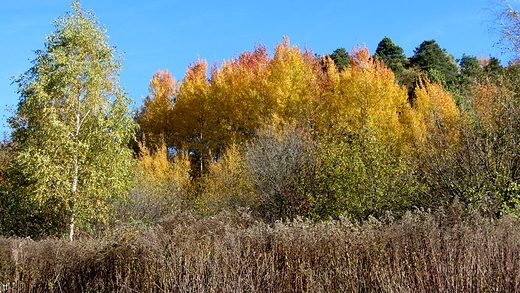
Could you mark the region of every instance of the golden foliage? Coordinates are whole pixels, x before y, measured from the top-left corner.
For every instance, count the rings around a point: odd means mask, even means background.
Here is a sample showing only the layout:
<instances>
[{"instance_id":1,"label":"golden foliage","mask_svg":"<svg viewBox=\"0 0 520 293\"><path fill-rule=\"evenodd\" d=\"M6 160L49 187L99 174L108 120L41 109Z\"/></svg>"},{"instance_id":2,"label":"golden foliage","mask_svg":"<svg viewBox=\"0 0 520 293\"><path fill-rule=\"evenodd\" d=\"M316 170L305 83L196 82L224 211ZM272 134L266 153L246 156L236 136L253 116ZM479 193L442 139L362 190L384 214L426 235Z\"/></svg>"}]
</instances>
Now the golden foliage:
<instances>
[{"instance_id":1,"label":"golden foliage","mask_svg":"<svg viewBox=\"0 0 520 293\"><path fill-rule=\"evenodd\" d=\"M175 181L182 185L184 185L189 182L189 160L187 159L185 154L181 153L176 154L173 160L169 159L168 151L164 142L153 152L141 142L140 144L140 153L138 158L137 173L146 181L152 184L158 184L165 183L169 181Z\"/></svg>"},{"instance_id":2,"label":"golden foliage","mask_svg":"<svg viewBox=\"0 0 520 293\"><path fill-rule=\"evenodd\" d=\"M371 57L367 48L359 48L352 51L351 62L352 66L339 72L330 59L325 60L330 86L330 90L325 99L319 106L320 119L319 124L323 132L328 132L333 129L341 129L347 133L358 133L362 131L374 131L377 137L384 139L391 137L400 138L403 130L399 117L400 113L408 106L406 90L397 84L393 72L379 60Z\"/></svg>"},{"instance_id":3,"label":"golden foliage","mask_svg":"<svg viewBox=\"0 0 520 293\"><path fill-rule=\"evenodd\" d=\"M140 148L140 153L138 157L138 163L135 168L135 185L132 191L128 194L125 202L118 205L116 209L118 212L118 220L154 222L174 211L184 207L191 189L190 164L189 157L183 153L177 153L173 158L168 154L168 150L164 142L163 142L153 151L141 142L139 146Z\"/></svg>"},{"instance_id":4,"label":"golden foliage","mask_svg":"<svg viewBox=\"0 0 520 293\"><path fill-rule=\"evenodd\" d=\"M495 130L498 128L501 121L498 120L499 114L498 113L505 103L501 103L500 98L504 96L504 88L499 88L496 84L489 81L485 81L476 85L473 90L472 108L476 119L480 122L480 126L485 128L488 130Z\"/></svg>"},{"instance_id":5,"label":"golden foliage","mask_svg":"<svg viewBox=\"0 0 520 293\"><path fill-rule=\"evenodd\" d=\"M284 41L276 46L272 58L262 44L250 52L246 51L233 59L211 68L209 77L207 61L199 60L189 67L182 82L169 91L152 83L157 92L174 93L175 104L170 112L172 119L166 118L171 139L167 141L168 146L191 154L202 170L215 157L220 158L229 146L246 142L268 123L281 126L294 125L311 130L320 135L365 135L381 141L399 143L399 149L403 150L417 142L423 142L430 130L438 128L454 130L449 134L453 136L460 114L452 96L439 85L423 78L415 93L416 97L413 107L409 103L407 90L397 83L393 71L381 61L372 57L368 49L361 47L355 48L351 55L351 65L340 72L328 55L321 60L307 50L303 51L297 46L292 46L288 38L284 36Z\"/></svg>"},{"instance_id":6,"label":"golden foliage","mask_svg":"<svg viewBox=\"0 0 520 293\"><path fill-rule=\"evenodd\" d=\"M215 113L215 118L219 128L217 132L218 136L214 138L219 141L219 147L224 147L235 141L240 142L246 140L254 134L257 128L261 125L269 107L265 100L265 94L267 71L268 55L265 47L259 46L252 52L245 52L234 60L230 60L222 64L220 70L216 67L212 68L212 77L210 82L211 88L211 108Z\"/></svg>"},{"instance_id":7,"label":"golden foliage","mask_svg":"<svg viewBox=\"0 0 520 293\"><path fill-rule=\"evenodd\" d=\"M154 74L149 87L149 94L144 100L138 114L137 120L141 128L141 132L147 139L147 145L154 147L158 147L162 139L170 143L171 141L173 117L172 112L174 107L176 88L179 84L173 78L168 70L159 71Z\"/></svg>"},{"instance_id":8,"label":"golden foliage","mask_svg":"<svg viewBox=\"0 0 520 293\"><path fill-rule=\"evenodd\" d=\"M444 90L440 83L430 81L427 77L422 77L419 83L415 90L415 99L413 103L413 111L416 119L414 129L416 131L415 136L418 142L424 142L431 133L437 131L441 131L448 139L453 141L457 140L461 118L461 113L452 94Z\"/></svg>"},{"instance_id":9,"label":"golden foliage","mask_svg":"<svg viewBox=\"0 0 520 293\"><path fill-rule=\"evenodd\" d=\"M291 47L290 42L288 37L284 37L284 42L277 45L275 49L275 53L269 65L268 92L268 99L274 102L274 106L272 118L275 123L284 124L299 123L308 126L313 119L313 113L315 93L314 89L318 88L317 69L322 70L312 64L317 61L312 59L312 53L308 51L302 52L298 46Z\"/></svg>"},{"instance_id":10,"label":"golden foliage","mask_svg":"<svg viewBox=\"0 0 520 293\"><path fill-rule=\"evenodd\" d=\"M259 204L259 197L256 193L252 182L248 176L242 151L240 147L236 144L232 144L218 161L212 161L209 167L209 175L204 178L204 183L205 189L202 196L203 209L208 213L214 213L223 210L236 209L242 207L253 208Z\"/></svg>"}]
</instances>

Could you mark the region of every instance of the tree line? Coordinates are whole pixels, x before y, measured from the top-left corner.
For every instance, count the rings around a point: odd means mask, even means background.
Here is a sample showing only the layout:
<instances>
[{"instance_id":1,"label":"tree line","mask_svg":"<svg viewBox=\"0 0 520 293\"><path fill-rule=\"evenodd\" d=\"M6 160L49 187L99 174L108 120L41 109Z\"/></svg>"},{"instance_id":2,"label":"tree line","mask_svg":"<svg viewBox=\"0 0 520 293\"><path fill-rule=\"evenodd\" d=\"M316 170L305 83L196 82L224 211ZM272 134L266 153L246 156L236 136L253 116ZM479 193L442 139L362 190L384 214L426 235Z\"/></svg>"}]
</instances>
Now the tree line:
<instances>
[{"instance_id":1,"label":"tree line","mask_svg":"<svg viewBox=\"0 0 520 293\"><path fill-rule=\"evenodd\" d=\"M357 46L350 52L341 47L329 54L319 55L291 44L288 36L270 52L264 44L212 67L204 60L198 60L189 66L183 79L176 81L167 70L159 70L150 81L149 93L136 113L131 112L130 102L119 83L121 60L91 11L84 10L78 1L73 1L72 12L59 18L43 49L37 51L32 67L17 79L20 99L16 113L9 121L13 133L0 147L0 212L5 215L0 221L0 233L8 235L28 235L36 237L67 234L72 241L76 229L88 233L122 222L154 223L175 210L190 209L202 215L211 215L225 210L244 211L268 222L299 217L322 220L344 217L360 220L389 213L398 216L411 209L444 209L455 204L496 218L506 214L518 215L519 201L519 99L518 95L519 65L515 61L503 67L497 58L481 58L465 55L457 60L432 39L421 43L410 58L388 36L382 40L372 55L368 48Z\"/></svg>"}]
</instances>

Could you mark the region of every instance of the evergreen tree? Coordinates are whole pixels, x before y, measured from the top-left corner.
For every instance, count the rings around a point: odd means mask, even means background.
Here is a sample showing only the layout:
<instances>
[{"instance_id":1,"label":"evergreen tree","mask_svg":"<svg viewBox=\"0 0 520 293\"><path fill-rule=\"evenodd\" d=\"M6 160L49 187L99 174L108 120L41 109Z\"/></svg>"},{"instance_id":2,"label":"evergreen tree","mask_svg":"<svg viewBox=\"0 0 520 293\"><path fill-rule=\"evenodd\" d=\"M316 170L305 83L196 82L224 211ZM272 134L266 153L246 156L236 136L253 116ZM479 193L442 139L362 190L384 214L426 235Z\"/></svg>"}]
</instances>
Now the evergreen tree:
<instances>
[{"instance_id":1,"label":"evergreen tree","mask_svg":"<svg viewBox=\"0 0 520 293\"><path fill-rule=\"evenodd\" d=\"M503 67L500 63L502 62L497 58L495 57L491 57L484 66L484 72L489 75L499 75L503 73Z\"/></svg>"},{"instance_id":2,"label":"evergreen tree","mask_svg":"<svg viewBox=\"0 0 520 293\"><path fill-rule=\"evenodd\" d=\"M458 78L458 93L463 96L467 96L470 95L471 89L475 84L482 76L484 71L480 61L477 57L473 56L464 55L459 61L460 71Z\"/></svg>"},{"instance_id":3,"label":"evergreen tree","mask_svg":"<svg viewBox=\"0 0 520 293\"><path fill-rule=\"evenodd\" d=\"M479 76L482 72L482 67L477 57L473 56L469 56L464 54L462 58L459 61L460 69L460 73L465 76L471 77L475 77Z\"/></svg>"},{"instance_id":4,"label":"evergreen tree","mask_svg":"<svg viewBox=\"0 0 520 293\"><path fill-rule=\"evenodd\" d=\"M375 53L375 57L383 61L385 65L386 65L392 69L398 78L403 73L404 67L407 61L403 48L394 44L390 38L386 37L382 39L379 43Z\"/></svg>"},{"instance_id":5,"label":"evergreen tree","mask_svg":"<svg viewBox=\"0 0 520 293\"><path fill-rule=\"evenodd\" d=\"M414 51L414 55L410 58L411 65L424 72L427 73L430 79L442 81L443 85L448 88L452 87L456 81L458 71L458 67L453 56L447 53L447 51L439 46L435 40L429 40L422 42Z\"/></svg>"},{"instance_id":6,"label":"evergreen tree","mask_svg":"<svg viewBox=\"0 0 520 293\"><path fill-rule=\"evenodd\" d=\"M120 59L113 46L109 46L105 30L100 27L93 13L82 9L79 1L74 1L72 5L73 13L67 13L54 23L56 30L46 37L45 49L37 51L33 66L16 80L21 97L15 115L9 120L13 141L17 146L17 155L8 179L14 195L18 198L17 202L10 201L10 210L23 209L29 214L24 215L22 227L34 227L31 231L16 227L10 230L16 234L48 235L69 232L69 239L73 240L76 224L85 228L88 224L103 222L108 214L109 202L126 192L131 178L129 174L132 163L132 151L127 147L136 130L129 108L130 101L119 84ZM35 221L54 224L44 226Z\"/></svg>"},{"instance_id":7,"label":"evergreen tree","mask_svg":"<svg viewBox=\"0 0 520 293\"><path fill-rule=\"evenodd\" d=\"M350 65L350 58L349 54L346 50L345 48L337 48L330 56L331 58L334 62L339 71L341 71L345 68L349 67Z\"/></svg>"}]
</instances>

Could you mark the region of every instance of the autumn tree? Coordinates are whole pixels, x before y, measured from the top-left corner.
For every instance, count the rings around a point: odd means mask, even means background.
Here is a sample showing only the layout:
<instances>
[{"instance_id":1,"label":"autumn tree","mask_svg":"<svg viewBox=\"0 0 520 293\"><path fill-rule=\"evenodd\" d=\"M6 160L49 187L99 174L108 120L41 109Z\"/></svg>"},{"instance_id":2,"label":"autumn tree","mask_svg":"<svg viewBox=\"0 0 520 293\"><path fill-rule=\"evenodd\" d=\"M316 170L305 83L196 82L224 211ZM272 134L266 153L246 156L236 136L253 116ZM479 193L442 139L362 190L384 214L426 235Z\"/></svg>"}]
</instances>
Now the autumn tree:
<instances>
[{"instance_id":1,"label":"autumn tree","mask_svg":"<svg viewBox=\"0 0 520 293\"><path fill-rule=\"evenodd\" d=\"M175 124L173 147L192 155L193 170L200 174L204 168L205 163L209 160L211 151L214 147L215 141L212 137L218 124L215 123L214 116L215 112L211 111L211 102L210 87L207 74L208 66L206 61L198 60L188 68L185 76L178 90L176 97L176 103L173 112L173 123Z\"/></svg>"},{"instance_id":2,"label":"autumn tree","mask_svg":"<svg viewBox=\"0 0 520 293\"><path fill-rule=\"evenodd\" d=\"M189 67L176 95L176 102L172 112L173 118L173 147L191 154L195 174L199 174L205 170L205 165L215 157L217 158L225 152L226 147L234 143L239 143L247 140L255 134L257 128L264 123L264 119L271 110L273 103L266 99L267 66L270 58L264 46L260 46L252 52L245 52L236 58L222 63L221 67L213 66L210 70L211 76L208 76L208 66L206 61L200 60Z\"/></svg>"},{"instance_id":3,"label":"autumn tree","mask_svg":"<svg viewBox=\"0 0 520 293\"><path fill-rule=\"evenodd\" d=\"M139 142L139 152L137 156L138 161L134 168L134 182L133 187L125 196L123 201L117 202L114 206L115 213L113 218L117 221L122 221L132 223L154 223L173 211L179 210L185 208L190 205L188 197L191 186L190 169L190 162L187 154L179 152L174 155L170 154L164 142L152 149L146 146L145 142Z\"/></svg>"},{"instance_id":4,"label":"autumn tree","mask_svg":"<svg viewBox=\"0 0 520 293\"><path fill-rule=\"evenodd\" d=\"M278 44L275 48L275 53L268 66L269 74L267 87L268 91L267 99L274 102L274 105L271 117L275 122L284 125L288 125L296 123L304 127L309 127L313 124L316 101L316 90L319 85L319 81L317 77L316 71L321 69L319 60L315 59L313 54L308 50L304 52L297 46L291 46L290 41L288 37L284 37L284 42Z\"/></svg>"},{"instance_id":5,"label":"autumn tree","mask_svg":"<svg viewBox=\"0 0 520 293\"><path fill-rule=\"evenodd\" d=\"M232 144L226 150L219 160L214 160L210 162L209 169L209 173L204 179L204 188L201 201L201 210L208 214L216 213L224 210L233 211L244 209L252 211L256 211L259 206L261 197L255 188L255 183L252 179L249 172L243 148L236 144Z\"/></svg>"},{"instance_id":6,"label":"autumn tree","mask_svg":"<svg viewBox=\"0 0 520 293\"><path fill-rule=\"evenodd\" d=\"M128 146L136 130L129 107L130 101L119 84L120 58L114 48L110 46L104 29L100 27L93 13L82 9L78 0L72 3L73 12L60 17L54 24L56 30L46 38L45 49L37 51L32 67L16 80L21 98L14 116L8 120L13 131L12 137L18 148L10 182L20 200L20 204L26 204L32 208L26 210L30 213L24 220L47 221L60 226L42 226L38 234L61 234L68 229L70 241L74 239L76 225L85 228L90 224L106 220L110 202L127 192L131 178L132 153ZM23 228L12 232L22 235L26 234Z\"/></svg>"},{"instance_id":7,"label":"autumn tree","mask_svg":"<svg viewBox=\"0 0 520 293\"><path fill-rule=\"evenodd\" d=\"M380 215L384 210L402 211L415 202L413 188L408 188L413 185L409 180L410 167L404 159L408 146L405 133L410 130L401 118L403 112L409 111L406 89L399 85L392 70L384 64L382 60L373 57L366 48L354 49L351 55L351 67L339 72L333 63L328 62L327 72L331 85L329 93L319 106L319 131L322 135L322 143L319 154L321 164L319 175L322 190L316 197L315 213L321 217L338 216L345 213L356 219L363 219L370 215Z\"/></svg>"},{"instance_id":8,"label":"autumn tree","mask_svg":"<svg viewBox=\"0 0 520 293\"><path fill-rule=\"evenodd\" d=\"M335 68L334 64L329 62L327 72L330 84L328 93L320 102L318 106L318 128L320 132L327 133L331 131L338 132L342 135L357 135L370 132L381 138L399 138L403 131L398 114L408 105L406 90L397 84L394 73L381 60L372 57L367 48L360 48L352 51L351 66L340 72Z\"/></svg>"},{"instance_id":9,"label":"autumn tree","mask_svg":"<svg viewBox=\"0 0 520 293\"><path fill-rule=\"evenodd\" d=\"M320 89L317 73L322 72L320 61L309 51L302 52L297 46L291 46L288 38L284 38L284 42L275 47L275 55L271 58L264 46L258 46L253 52L244 52L234 59L223 62L220 67L214 66L208 69L207 62L200 60L190 66L176 94L176 102L172 112L174 129L173 134L175 148L190 153L200 172L204 171L206 164L214 158L217 158L225 152L226 147L234 143L246 142L255 136L257 130L267 123L273 121L280 125L299 123L308 126L313 125L316 94Z\"/></svg>"},{"instance_id":10,"label":"autumn tree","mask_svg":"<svg viewBox=\"0 0 520 293\"><path fill-rule=\"evenodd\" d=\"M168 146L172 146L174 124L173 126L173 110L175 103L175 98L176 82L173 78L168 70L160 70L154 74L149 87L149 95L144 99L143 104L140 108L136 119L140 127L140 132L143 140L145 140L147 145L152 148L159 147L162 141L166 142Z\"/></svg>"},{"instance_id":11,"label":"autumn tree","mask_svg":"<svg viewBox=\"0 0 520 293\"><path fill-rule=\"evenodd\" d=\"M266 47L261 45L256 47L253 51L246 51L234 59L225 61L221 64L220 68L214 67L212 71L210 83L211 87L211 111L215 112L215 119L219 128L213 140L219 141L218 149L214 150L214 154L217 155L228 146L234 143L240 143L245 142L254 136L257 131L264 123L266 118L270 115L272 107L274 106L273 100L267 99L268 79L268 71L269 57Z\"/></svg>"},{"instance_id":12,"label":"autumn tree","mask_svg":"<svg viewBox=\"0 0 520 293\"><path fill-rule=\"evenodd\" d=\"M415 99L413 103L413 109L419 118L417 124L425 126L423 134L426 136L420 140L428 139L427 136L434 135L440 135L450 142L454 142L457 140L461 117L461 114L454 97L451 93L445 90L440 82L432 81L426 77L420 79L415 91ZM426 151L434 151L428 148ZM436 140L440 138L438 136Z\"/></svg>"}]
</instances>

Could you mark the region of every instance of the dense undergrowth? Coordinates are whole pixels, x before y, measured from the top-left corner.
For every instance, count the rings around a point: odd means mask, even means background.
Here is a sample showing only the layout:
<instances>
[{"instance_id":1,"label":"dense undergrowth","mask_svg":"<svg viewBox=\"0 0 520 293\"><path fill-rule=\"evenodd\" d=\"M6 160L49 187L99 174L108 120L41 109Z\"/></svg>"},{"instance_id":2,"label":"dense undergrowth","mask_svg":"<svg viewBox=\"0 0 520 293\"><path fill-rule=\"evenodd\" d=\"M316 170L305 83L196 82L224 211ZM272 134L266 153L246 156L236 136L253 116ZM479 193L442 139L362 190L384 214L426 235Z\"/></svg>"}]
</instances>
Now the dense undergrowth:
<instances>
[{"instance_id":1,"label":"dense undergrowth","mask_svg":"<svg viewBox=\"0 0 520 293\"><path fill-rule=\"evenodd\" d=\"M213 217L198 218L188 213L176 213L155 226L129 226L112 230L109 235L95 239L84 239L73 242L51 239L36 241L26 238L0 238L0 292L518 292L520 288L520 226L515 218L507 217L498 220L480 217L475 212L462 216L455 210L448 213L408 212L400 220L389 217L354 223L344 218L332 221L315 223L307 220L298 219L288 222L277 222L270 225L256 220L247 213L239 214L222 213Z\"/></svg>"}]
</instances>

